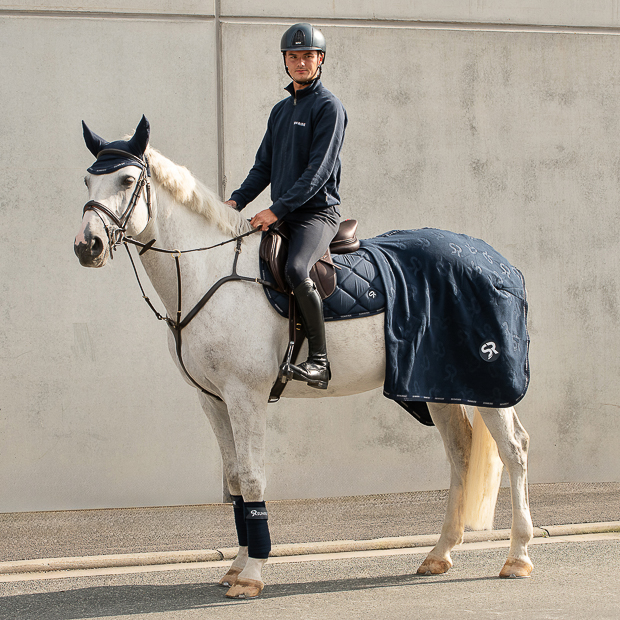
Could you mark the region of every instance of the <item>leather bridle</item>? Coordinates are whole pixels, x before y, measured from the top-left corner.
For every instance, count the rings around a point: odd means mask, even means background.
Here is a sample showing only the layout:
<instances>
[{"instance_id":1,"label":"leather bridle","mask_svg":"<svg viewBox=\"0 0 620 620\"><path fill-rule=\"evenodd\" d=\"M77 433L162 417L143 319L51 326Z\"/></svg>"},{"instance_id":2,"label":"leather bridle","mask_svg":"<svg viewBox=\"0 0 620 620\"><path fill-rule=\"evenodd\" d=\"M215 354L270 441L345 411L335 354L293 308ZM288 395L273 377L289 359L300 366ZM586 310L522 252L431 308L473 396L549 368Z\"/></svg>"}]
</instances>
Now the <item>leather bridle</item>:
<instances>
[{"instance_id":1,"label":"leather bridle","mask_svg":"<svg viewBox=\"0 0 620 620\"><path fill-rule=\"evenodd\" d=\"M100 151L97 157L107 154L119 155L130 160L142 169L126 210L119 216L105 205L95 200L90 200L84 205L83 214L90 210L94 211L102 221L108 237L110 255L112 259L114 249L122 243L126 249L143 298L158 320L165 321L174 336L176 354L181 367L189 381L202 392L220 401L223 400L220 396L202 386L188 371L182 356L182 331L200 311L223 284L233 281L241 281L255 283L274 288L271 283L263 279L244 276L237 273L237 264L243 238L259 232L260 227L227 240L207 247L184 250L174 250L155 247L155 238L145 244L126 235L127 225L142 193L146 189L146 203L148 211L148 223L152 218L151 189L149 181L150 173L148 161L145 155L143 160L124 151L113 149L105 149ZM231 274L221 278L211 287L188 313L183 318L182 301L182 282L180 264L180 258L182 254L205 251L228 244L236 242L235 253ZM175 262L177 281L177 308L175 318L165 316L158 312L145 292L140 280L134 261L130 252L128 243L140 248L139 255L152 251L171 255ZM102 214L108 218L114 226L109 226Z\"/></svg>"},{"instance_id":2,"label":"leather bridle","mask_svg":"<svg viewBox=\"0 0 620 620\"><path fill-rule=\"evenodd\" d=\"M103 149L97 154L97 159L104 155L116 155L129 160L135 165L141 168L141 173L135 185L133 192L126 209L120 216L105 205L95 200L90 200L84 205L83 214L90 210L94 211L101 220L106 231L108 239L110 257L113 258L113 250L123 242L129 221L141 195L145 190L146 196L145 200L148 213L147 226L152 216L151 189L149 181L150 173L148 161L145 155L143 159L118 149ZM113 226L106 222L102 214L112 222Z\"/></svg>"}]
</instances>

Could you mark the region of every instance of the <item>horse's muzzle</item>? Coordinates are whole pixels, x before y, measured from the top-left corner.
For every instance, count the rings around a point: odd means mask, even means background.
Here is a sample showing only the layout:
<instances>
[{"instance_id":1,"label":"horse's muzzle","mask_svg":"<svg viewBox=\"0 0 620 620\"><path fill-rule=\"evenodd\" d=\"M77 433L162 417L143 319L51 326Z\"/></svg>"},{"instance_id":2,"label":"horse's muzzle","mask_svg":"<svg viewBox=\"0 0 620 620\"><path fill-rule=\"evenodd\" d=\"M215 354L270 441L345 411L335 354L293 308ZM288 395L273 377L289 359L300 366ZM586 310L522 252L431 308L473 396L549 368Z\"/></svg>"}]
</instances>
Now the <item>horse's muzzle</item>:
<instances>
[{"instance_id":1,"label":"horse's muzzle","mask_svg":"<svg viewBox=\"0 0 620 620\"><path fill-rule=\"evenodd\" d=\"M84 236L84 241L81 240L74 243L74 251L79 260L81 265L87 267L100 267L104 265L106 261L106 245L100 237L93 235Z\"/></svg>"}]
</instances>

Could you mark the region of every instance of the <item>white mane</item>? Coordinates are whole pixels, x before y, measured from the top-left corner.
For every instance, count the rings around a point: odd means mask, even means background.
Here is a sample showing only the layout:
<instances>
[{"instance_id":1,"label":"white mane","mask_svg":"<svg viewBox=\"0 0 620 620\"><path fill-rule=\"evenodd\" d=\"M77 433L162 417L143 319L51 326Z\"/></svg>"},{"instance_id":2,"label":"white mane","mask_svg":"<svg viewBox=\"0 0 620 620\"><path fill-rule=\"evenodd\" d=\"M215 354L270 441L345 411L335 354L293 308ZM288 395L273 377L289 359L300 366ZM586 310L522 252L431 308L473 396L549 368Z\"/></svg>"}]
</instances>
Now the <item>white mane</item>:
<instances>
[{"instance_id":1,"label":"white mane","mask_svg":"<svg viewBox=\"0 0 620 620\"><path fill-rule=\"evenodd\" d=\"M145 153L149 161L151 173L155 181L171 194L174 199L218 226L221 231L232 236L236 236L253 229L248 222L239 212L222 202L217 195L194 177L187 168L174 163L149 146Z\"/></svg>"}]
</instances>

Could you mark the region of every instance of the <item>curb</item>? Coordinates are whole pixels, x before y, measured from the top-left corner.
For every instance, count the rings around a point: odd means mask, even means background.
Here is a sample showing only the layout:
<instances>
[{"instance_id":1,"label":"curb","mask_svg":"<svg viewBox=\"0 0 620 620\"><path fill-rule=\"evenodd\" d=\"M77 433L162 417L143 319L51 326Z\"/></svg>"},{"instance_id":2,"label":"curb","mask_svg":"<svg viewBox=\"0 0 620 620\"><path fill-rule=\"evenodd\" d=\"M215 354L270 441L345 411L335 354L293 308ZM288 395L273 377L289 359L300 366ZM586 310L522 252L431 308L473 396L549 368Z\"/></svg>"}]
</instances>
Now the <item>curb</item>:
<instances>
[{"instance_id":1,"label":"curb","mask_svg":"<svg viewBox=\"0 0 620 620\"><path fill-rule=\"evenodd\" d=\"M71 557L0 562L0 575L109 568L129 567L211 562L235 559L237 552L237 547L213 550L180 551ZM417 535L406 537L393 537L364 540L348 540L274 545L269 557L286 557L319 554L397 549L434 546L440 535ZM534 528L533 538L545 538L600 533L620 532L620 521L610 522L558 525ZM510 540L510 529L465 532L463 539L464 543Z\"/></svg>"}]
</instances>

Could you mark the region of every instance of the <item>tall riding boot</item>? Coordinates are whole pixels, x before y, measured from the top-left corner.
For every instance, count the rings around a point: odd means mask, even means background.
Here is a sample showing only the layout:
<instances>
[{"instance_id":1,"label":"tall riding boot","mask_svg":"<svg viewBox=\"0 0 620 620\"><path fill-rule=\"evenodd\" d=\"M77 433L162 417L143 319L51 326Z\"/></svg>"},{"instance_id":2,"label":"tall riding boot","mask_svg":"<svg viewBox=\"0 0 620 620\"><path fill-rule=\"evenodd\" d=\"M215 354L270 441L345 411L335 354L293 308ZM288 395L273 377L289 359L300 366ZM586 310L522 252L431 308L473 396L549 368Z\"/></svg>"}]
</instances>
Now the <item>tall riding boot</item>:
<instances>
[{"instance_id":1,"label":"tall riding boot","mask_svg":"<svg viewBox=\"0 0 620 620\"><path fill-rule=\"evenodd\" d=\"M297 365L291 365L294 379L307 382L311 386L320 389L326 389L331 376L330 366L327 358L327 354L322 300L313 281L308 277L292 291L301 312L303 325L308 341L309 353L307 361Z\"/></svg>"}]
</instances>

